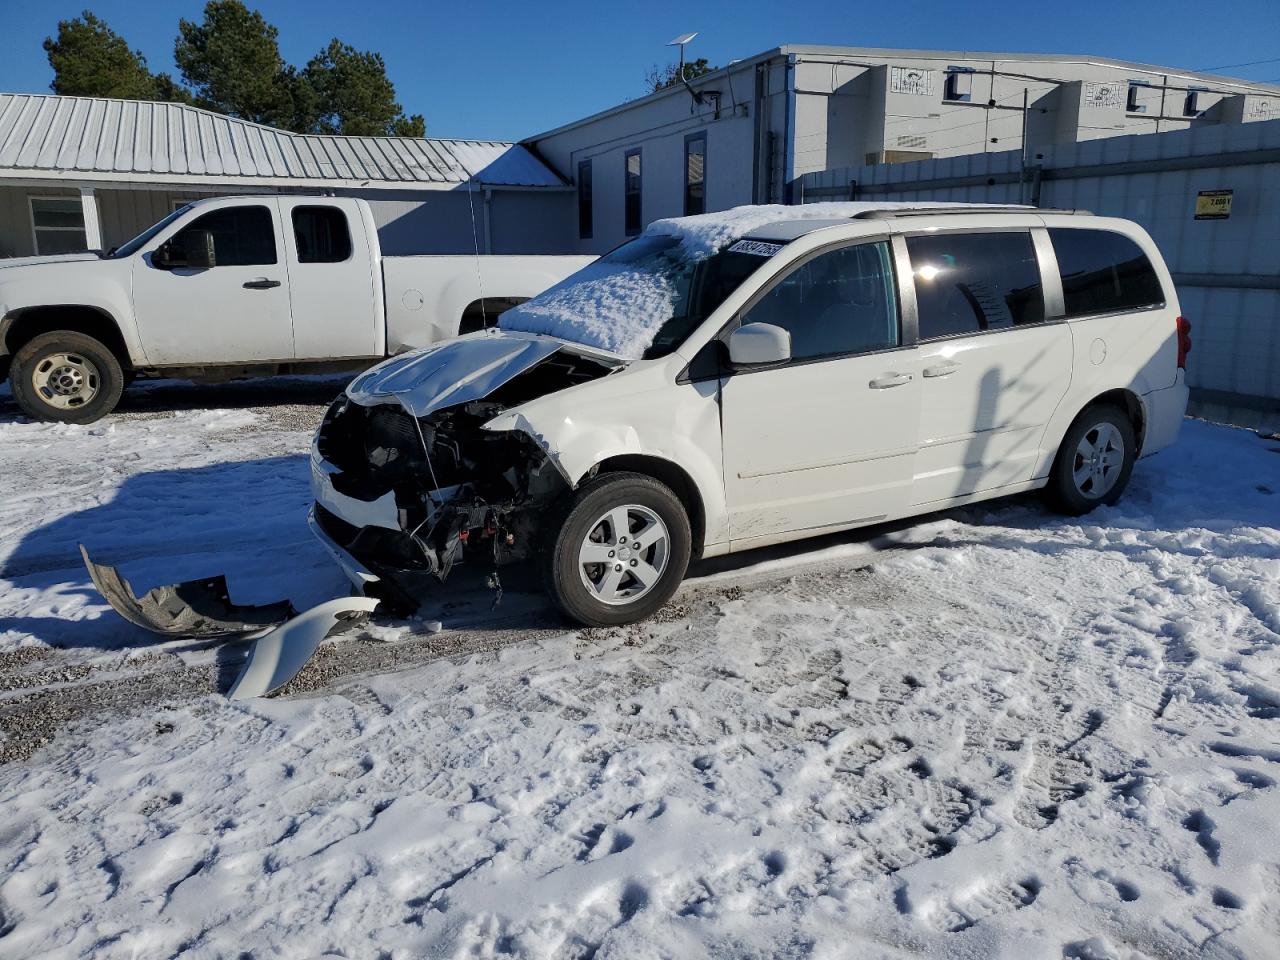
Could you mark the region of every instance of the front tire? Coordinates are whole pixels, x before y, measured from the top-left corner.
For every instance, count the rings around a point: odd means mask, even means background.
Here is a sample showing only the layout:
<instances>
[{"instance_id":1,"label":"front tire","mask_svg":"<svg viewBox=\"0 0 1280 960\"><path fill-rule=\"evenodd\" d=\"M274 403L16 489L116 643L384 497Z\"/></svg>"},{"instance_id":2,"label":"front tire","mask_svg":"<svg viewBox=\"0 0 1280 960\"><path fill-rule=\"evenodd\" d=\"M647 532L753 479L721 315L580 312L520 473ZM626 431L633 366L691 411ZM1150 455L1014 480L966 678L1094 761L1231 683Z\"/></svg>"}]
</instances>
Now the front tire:
<instances>
[{"instance_id":1,"label":"front tire","mask_svg":"<svg viewBox=\"0 0 1280 960\"><path fill-rule=\"evenodd\" d=\"M1137 446L1134 428L1126 412L1111 404L1099 404L1088 408L1076 419L1062 441L1045 490L1048 501L1054 509L1071 516L1084 515L1100 505L1113 505L1119 500L1128 484L1136 458Z\"/></svg>"},{"instance_id":2,"label":"front tire","mask_svg":"<svg viewBox=\"0 0 1280 960\"><path fill-rule=\"evenodd\" d=\"M683 504L668 487L651 477L633 473L609 473L584 485L573 498L544 558L546 583L551 597L568 617L586 626L612 626L636 622L651 615L671 598L685 575L691 554L691 527Z\"/></svg>"},{"instance_id":3,"label":"front tire","mask_svg":"<svg viewBox=\"0 0 1280 960\"><path fill-rule=\"evenodd\" d=\"M92 337L72 331L54 331L37 336L21 347L13 357L9 380L15 399L22 410L34 419L81 424L94 422L114 409L124 388L124 373L118 360L106 346Z\"/></svg>"}]
</instances>

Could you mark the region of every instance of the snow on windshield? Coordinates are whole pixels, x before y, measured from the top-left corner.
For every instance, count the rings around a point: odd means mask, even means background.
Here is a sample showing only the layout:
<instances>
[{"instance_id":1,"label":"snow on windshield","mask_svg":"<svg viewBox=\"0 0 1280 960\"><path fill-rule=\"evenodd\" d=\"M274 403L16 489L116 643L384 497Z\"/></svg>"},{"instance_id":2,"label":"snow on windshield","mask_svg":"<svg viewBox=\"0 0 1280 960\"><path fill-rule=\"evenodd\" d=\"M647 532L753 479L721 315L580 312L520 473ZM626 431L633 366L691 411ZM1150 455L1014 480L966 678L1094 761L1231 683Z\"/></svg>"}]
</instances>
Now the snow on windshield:
<instances>
[{"instance_id":1,"label":"snow on windshield","mask_svg":"<svg viewBox=\"0 0 1280 960\"><path fill-rule=\"evenodd\" d=\"M743 206L719 212L653 221L640 237L591 264L528 301L501 314L500 328L549 335L609 351L630 359L639 359L674 311L678 294L675 267L688 266L711 256L731 242L775 222L809 219L844 219L869 210L972 204L831 202L795 206L779 205ZM672 237L680 243L653 245L653 238Z\"/></svg>"}]
</instances>

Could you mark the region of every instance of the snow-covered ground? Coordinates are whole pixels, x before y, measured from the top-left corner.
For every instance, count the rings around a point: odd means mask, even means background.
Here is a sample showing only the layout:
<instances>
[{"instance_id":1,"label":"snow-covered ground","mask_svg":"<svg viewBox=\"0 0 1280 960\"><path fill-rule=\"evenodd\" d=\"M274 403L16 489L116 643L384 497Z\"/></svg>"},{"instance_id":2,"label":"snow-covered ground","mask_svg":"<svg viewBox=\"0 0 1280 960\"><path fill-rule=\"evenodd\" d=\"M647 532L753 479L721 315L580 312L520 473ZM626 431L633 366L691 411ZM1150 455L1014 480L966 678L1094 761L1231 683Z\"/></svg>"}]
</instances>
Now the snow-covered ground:
<instances>
[{"instance_id":1,"label":"snow-covered ground","mask_svg":"<svg viewBox=\"0 0 1280 960\"><path fill-rule=\"evenodd\" d=\"M295 696L233 705L215 692L244 650L150 642L104 607L75 563L76 542L122 567L138 587L227 570L237 599L312 602L342 591L342 581L305 531L308 430L312 406L126 414L92 427L45 426L0 417L0 733L0 956L17 957L525 956L530 957L1271 957L1280 945L1280 441L1190 421L1178 446L1140 464L1124 502L1075 522L1048 516L1032 498L950 512L867 543L857 536L704 568L655 622L617 630L566 631L537 599L511 592L494 620L446 606L444 634L393 623L324 648L326 668Z\"/></svg>"}]
</instances>

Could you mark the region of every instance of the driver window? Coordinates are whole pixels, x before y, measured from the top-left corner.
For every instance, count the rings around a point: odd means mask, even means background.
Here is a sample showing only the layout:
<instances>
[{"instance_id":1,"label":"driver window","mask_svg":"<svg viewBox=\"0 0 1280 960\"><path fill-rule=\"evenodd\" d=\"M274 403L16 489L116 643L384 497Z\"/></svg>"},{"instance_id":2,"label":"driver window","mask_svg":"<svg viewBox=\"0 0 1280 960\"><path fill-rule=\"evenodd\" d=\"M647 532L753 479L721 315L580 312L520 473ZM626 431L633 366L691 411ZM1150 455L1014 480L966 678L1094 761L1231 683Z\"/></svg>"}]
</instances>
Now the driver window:
<instances>
[{"instance_id":1,"label":"driver window","mask_svg":"<svg viewBox=\"0 0 1280 960\"><path fill-rule=\"evenodd\" d=\"M215 210L201 216L174 236L172 244L176 256L185 257L187 239L193 230L207 231L213 235L216 267L265 265L277 263L274 221L267 206L236 206Z\"/></svg>"},{"instance_id":2,"label":"driver window","mask_svg":"<svg viewBox=\"0 0 1280 960\"><path fill-rule=\"evenodd\" d=\"M899 323L890 251L887 241L845 246L813 258L780 281L743 318L743 323L764 322L783 327L791 333L793 361L871 352L899 346Z\"/></svg>"}]
</instances>

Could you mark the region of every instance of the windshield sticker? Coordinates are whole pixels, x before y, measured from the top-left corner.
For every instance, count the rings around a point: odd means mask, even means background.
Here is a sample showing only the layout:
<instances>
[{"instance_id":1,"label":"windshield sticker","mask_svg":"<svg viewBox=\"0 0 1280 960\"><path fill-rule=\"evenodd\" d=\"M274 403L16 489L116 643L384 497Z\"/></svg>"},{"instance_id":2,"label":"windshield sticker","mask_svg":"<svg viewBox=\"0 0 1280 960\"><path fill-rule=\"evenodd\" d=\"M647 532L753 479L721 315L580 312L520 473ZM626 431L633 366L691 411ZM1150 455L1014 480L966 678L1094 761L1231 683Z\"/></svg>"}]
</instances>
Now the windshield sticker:
<instances>
[{"instance_id":1,"label":"windshield sticker","mask_svg":"<svg viewBox=\"0 0 1280 960\"><path fill-rule=\"evenodd\" d=\"M784 244L773 243L753 240L739 240L730 247L729 251L749 254L766 257L772 257L784 248Z\"/></svg>"}]
</instances>

